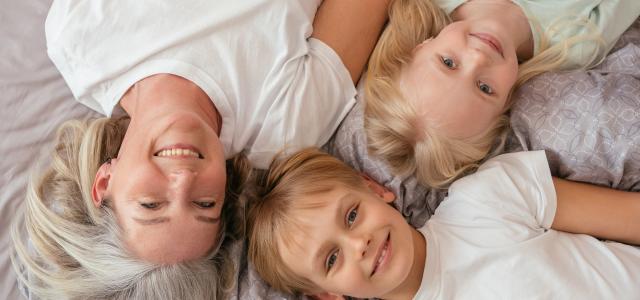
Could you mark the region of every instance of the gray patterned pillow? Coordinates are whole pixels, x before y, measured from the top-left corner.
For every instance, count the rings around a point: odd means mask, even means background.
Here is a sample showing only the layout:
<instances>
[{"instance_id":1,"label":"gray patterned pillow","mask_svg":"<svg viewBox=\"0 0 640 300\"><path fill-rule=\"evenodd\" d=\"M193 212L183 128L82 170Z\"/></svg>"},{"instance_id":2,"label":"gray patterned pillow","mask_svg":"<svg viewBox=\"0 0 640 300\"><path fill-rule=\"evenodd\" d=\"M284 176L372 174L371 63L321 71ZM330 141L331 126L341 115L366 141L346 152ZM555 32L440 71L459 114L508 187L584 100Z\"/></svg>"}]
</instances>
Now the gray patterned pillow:
<instances>
[{"instance_id":1,"label":"gray patterned pillow","mask_svg":"<svg viewBox=\"0 0 640 300\"><path fill-rule=\"evenodd\" d=\"M515 93L514 104L511 111L511 123L514 134L509 150L546 150L552 173L556 176L572 180L592 183L627 190L640 191L640 22L635 22L633 26L624 34L602 64L592 69L558 73L545 73L528 82Z\"/></svg>"}]
</instances>

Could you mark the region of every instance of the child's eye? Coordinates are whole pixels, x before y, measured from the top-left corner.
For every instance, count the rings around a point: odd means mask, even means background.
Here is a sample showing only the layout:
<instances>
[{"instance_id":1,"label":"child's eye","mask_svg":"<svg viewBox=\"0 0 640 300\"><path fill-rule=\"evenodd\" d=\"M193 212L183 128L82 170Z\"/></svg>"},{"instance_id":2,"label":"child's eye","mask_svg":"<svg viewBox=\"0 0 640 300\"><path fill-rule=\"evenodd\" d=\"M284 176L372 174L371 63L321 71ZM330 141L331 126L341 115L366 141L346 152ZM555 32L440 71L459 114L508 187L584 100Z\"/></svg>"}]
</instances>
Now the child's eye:
<instances>
[{"instance_id":1,"label":"child's eye","mask_svg":"<svg viewBox=\"0 0 640 300\"><path fill-rule=\"evenodd\" d=\"M441 60L444 65L448 68L451 69L455 69L457 66L452 58L445 57L441 57Z\"/></svg>"},{"instance_id":2,"label":"child's eye","mask_svg":"<svg viewBox=\"0 0 640 300\"><path fill-rule=\"evenodd\" d=\"M488 85L484 83L479 81L478 83L478 87L481 91L482 92L488 95L492 95L493 93L493 92L492 88Z\"/></svg>"},{"instance_id":3,"label":"child's eye","mask_svg":"<svg viewBox=\"0 0 640 300\"><path fill-rule=\"evenodd\" d=\"M326 261L325 266L326 264L326 270L327 272L331 270L331 269L335 264L338 258L338 251L333 251L335 252L331 252L327 258Z\"/></svg>"},{"instance_id":4,"label":"child's eye","mask_svg":"<svg viewBox=\"0 0 640 300\"><path fill-rule=\"evenodd\" d=\"M146 209L152 209L150 210L157 209L159 207L160 203L158 202L153 202L149 203L140 203L140 206Z\"/></svg>"},{"instance_id":5,"label":"child's eye","mask_svg":"<svg viewBox=\"0 0 640 300\"><path fill-rule=\"evenodd\" d=\"M351 227L355 221L358 215L358 207L355 207L347 213L346 224L347 222L348 227Z\"/></svg>"},{"instance_id":6,"label":"child's eye","mask_svg":"<svg viewBox=\"0 0 640 300\"><path fill-rule=\"evenodd\" d=\"M203 202L195 201L194 203L201 208L206 209L215 207L216 202Z\"/></svg>"}]
</instances>

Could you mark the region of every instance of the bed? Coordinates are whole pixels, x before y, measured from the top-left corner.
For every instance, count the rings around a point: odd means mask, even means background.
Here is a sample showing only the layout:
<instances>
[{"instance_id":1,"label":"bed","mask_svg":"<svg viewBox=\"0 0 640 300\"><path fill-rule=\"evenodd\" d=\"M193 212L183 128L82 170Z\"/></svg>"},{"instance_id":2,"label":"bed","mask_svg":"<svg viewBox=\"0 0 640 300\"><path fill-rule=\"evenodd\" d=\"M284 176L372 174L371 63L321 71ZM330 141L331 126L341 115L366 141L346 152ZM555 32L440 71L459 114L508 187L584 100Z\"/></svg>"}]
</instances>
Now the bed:
<instances>
[{"instance_id":1,"label":"bed","mask_svg":"<svg viewBox=\"0 0 640 300\"><path fill-rule=\"evenodd\" d=\"M516 104L513 110L513 125L515 131L510 140L509 150L547 149L554 174L572 179L638 191L640 175L640 74L640 44L640 24L636 22L603 64L595 70L543 75L528 83L516 96ZM11 249L10 224L20 216L19 211L30 174L40 166L36 163L47 157L56 128L67 119L96 117L98 114L72 100L72 95L60 75L46 55L44 36L44 22L51 0L3 1L0 13L0 92L4 106L0 111L0 188L0 299L19 299L21 295L9 257ZM326 149L389 187L399 196L396 204L413 226L420 226L425 222L445 195L444 191L428 189L417 184L415 177L402 178L391 176L384 164L367 154L362 126L362 104L358 103L343 122ZM237 297L243 299L295 299L296 297L275 292L263 283L246 263L240 246L239 255L244 267L240 270Z\"/></svg>"},{"instance_id":2,"label":"bed","mask_svg":"<svg viewBox=\"0 0 640 300\"><path fill-rule=\"evenodd\" d=\"M47 56L45 48L44 31L44 23L51 1L6 1L2 0L0 14L0 39L3 43L0 47L0 94L2 98L3 107L0 111L0 152L4 159L0 160L0 254L0 299L16 299L20 298L9 256L11 248L10 225L19 210L30 174L32 169L37 168L35 162L46 157L57 125L68 119L98 116L86 108L72 100L72 95L62 78Z\"/></svg>"}]
</instances>

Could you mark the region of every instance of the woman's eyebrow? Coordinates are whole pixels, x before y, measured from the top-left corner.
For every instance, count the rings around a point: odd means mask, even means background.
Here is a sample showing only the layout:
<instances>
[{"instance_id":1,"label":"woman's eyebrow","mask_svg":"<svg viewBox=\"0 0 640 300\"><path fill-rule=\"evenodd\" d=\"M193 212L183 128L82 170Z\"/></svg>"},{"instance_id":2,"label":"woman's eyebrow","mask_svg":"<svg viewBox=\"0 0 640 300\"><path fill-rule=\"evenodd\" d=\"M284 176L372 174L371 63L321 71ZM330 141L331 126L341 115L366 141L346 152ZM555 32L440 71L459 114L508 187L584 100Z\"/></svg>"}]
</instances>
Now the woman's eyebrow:
<instances>
[{"instance_id":1,"label":"woman's eyebrow","mask_svg":"<svg viewBox=\"0 0 640 300\"><path fill-rule=\"evenodd\" d=\"M135 221L142 225L153 225L161 223L169 222L170 220L170 218L166 217L160 217L156 218L150 219L145 219L133 218Z\"/></svg>"},{"instance_id":2,"label":"woman's eyebrow","mask_svg":"<svg viewBox=\"0 0 640 300\"><path fill-rule=\"evenodd\" d=\"M153 225L167 222L171 222L169 217L159 217L157 218L149 219L145 219L133 218L135 221L142 225ZM203 216L196 216L195 219L199 221L208 223L212 224L216 224L218 223L220 219L218 218L214 218Z\"/></svg>"}]
</instances>

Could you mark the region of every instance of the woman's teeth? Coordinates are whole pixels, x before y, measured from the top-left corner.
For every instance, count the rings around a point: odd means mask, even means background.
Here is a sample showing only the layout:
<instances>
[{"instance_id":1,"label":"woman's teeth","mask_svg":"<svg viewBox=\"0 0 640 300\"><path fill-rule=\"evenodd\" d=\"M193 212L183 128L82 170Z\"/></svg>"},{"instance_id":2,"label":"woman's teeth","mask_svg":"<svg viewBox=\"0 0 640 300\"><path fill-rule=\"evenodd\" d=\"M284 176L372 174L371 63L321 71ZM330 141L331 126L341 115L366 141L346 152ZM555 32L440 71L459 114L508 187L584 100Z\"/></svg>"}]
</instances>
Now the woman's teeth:
<instances>
[{"instance_id":1,"label":"woman's teeth","mask_svg":"<svg viewBox=\"0 0 640 300\"><path fill-rule=\"evenodd\" d=\"M162 157L168 157L183 156L187 156L196 158L200 158L200 154L192 150L188 149L166 149L157 153L157 156Z\"/></svg>"}]
</instances>

